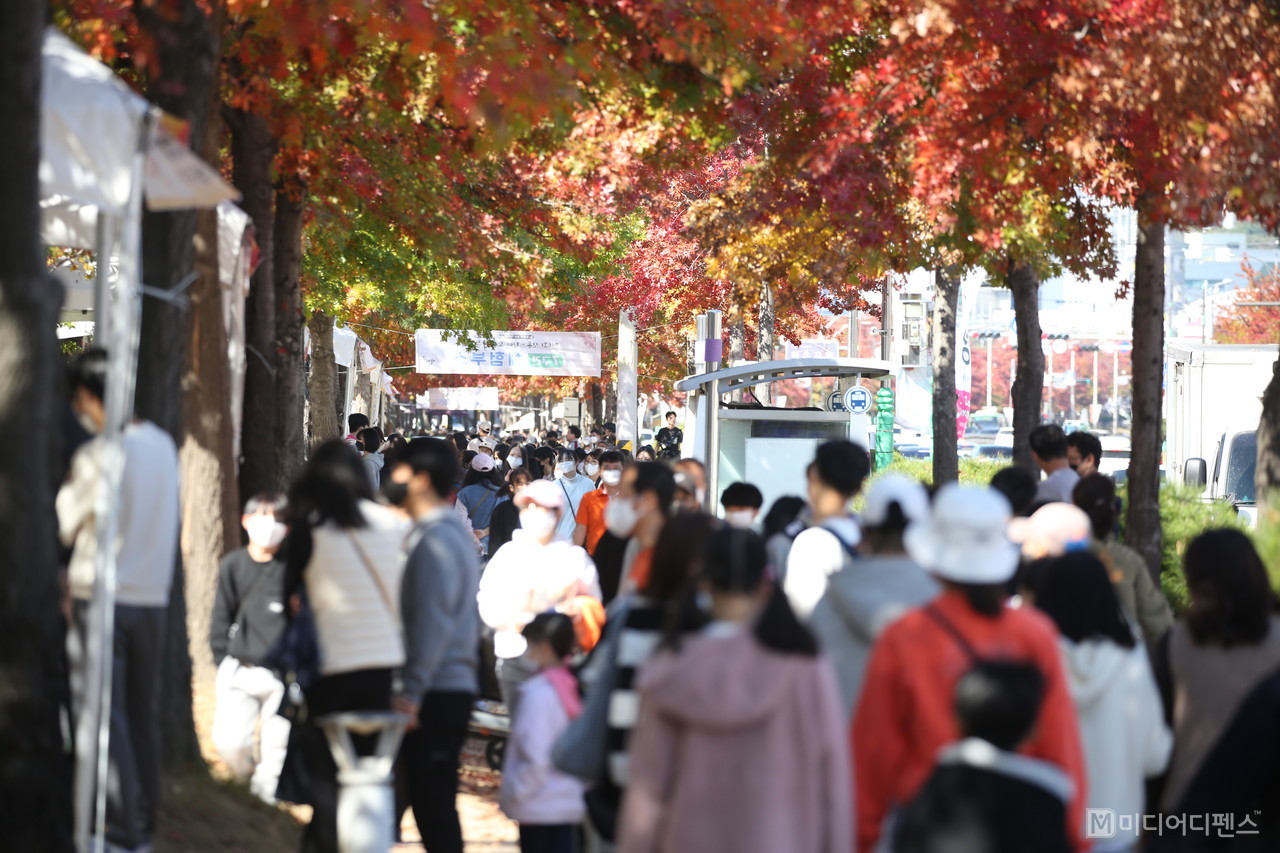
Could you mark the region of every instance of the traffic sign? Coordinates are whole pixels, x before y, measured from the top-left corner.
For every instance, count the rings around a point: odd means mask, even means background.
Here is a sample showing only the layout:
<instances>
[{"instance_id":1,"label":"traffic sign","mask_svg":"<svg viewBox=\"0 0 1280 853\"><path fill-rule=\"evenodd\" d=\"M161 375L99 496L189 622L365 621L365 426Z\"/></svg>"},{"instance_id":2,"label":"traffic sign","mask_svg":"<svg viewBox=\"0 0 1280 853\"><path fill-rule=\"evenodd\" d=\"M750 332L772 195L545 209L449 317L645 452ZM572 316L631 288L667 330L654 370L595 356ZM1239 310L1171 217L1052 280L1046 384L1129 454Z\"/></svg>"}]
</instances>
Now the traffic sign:
<instances>
[{"instance_id":1,"label":"traffic sign","mask_svg":"<svg viewBox=\"0 0 1280 853\"><path fill-rule=\"evenodd\" d=\"M841 391L837 390L829 393L826 403L827 410L833 412L842 412L847 410L842 399L843 395Z\"/></svg>"},{"instance_id":2,"label":"traffic sign","mask_svg":"<svg viewBox=\"0 0 1280 853\"><path fill-rule=\"evenodd\" d=\"M857 385L849 388L845 391L842 402L844 410L848 411L852 414L865 414L871 410L874 400L872 393L865 387Z\"/></svg>"}]
</instances>

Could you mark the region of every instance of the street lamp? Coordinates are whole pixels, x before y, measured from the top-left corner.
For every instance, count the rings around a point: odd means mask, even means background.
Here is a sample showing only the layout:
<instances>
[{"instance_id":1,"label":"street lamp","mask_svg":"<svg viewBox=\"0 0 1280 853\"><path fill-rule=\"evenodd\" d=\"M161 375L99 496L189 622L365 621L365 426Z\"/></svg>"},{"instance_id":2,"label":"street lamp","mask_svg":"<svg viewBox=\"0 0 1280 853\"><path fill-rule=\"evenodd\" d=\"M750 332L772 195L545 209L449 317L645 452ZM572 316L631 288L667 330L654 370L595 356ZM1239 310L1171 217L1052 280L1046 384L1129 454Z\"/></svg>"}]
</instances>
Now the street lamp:
<instances>
[{"instance_id":1,"label":"street lamp","mask_svg":"<svg viewBox=\"0 0 1280 853\"><path fill-rule=\"evenodd\" d=\"M980 332L975 336L980 340L986 340L986 397L985 404L986 408L991 408L993 404L992 389L992 346L995 339L1003 337L1003 333L996 331Z\"/></svg>"},{"instance_id":2,"label":"street lamp","mask_svg":"<svg viewBox=\"0 0 1280 853\"><path fill-rule=\"evenodd\" d=\"M1098 353L1101 347L1098 343L1092 344L1083 344L1079 346L1079 351L1092 353L1092 376L1091 380L1092 396L1092 401L1090 413L1090 421L1092 422L1098 403Z\"/></svg>"},{"instance_id":3,"label":"street lamp","mask_svg":"<svg viewBox=\"0 0 1280 853\"><path fill-rule=\"evenodd\" d=\"M1049 392L1047 398L1047 420L1052 422L1054 414L1054 380L1053 365L1054 345L1051 343L1048 348L1047 359L1047 375L1049 382ZM1060 341L1066 341L1070 339L1070 335L1066 334L1046 334L1041 336L1045 340L1053 342Z\"/></svg>"}]
</instances>

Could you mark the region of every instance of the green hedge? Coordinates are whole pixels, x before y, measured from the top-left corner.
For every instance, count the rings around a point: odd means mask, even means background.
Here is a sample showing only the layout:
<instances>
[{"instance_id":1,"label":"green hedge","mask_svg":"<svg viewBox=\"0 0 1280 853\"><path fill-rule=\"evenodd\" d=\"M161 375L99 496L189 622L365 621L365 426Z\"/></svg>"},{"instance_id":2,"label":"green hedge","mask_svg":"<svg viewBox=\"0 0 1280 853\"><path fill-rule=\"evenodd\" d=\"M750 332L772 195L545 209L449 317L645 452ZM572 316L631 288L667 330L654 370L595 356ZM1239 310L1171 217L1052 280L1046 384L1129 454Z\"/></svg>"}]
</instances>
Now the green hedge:
<instances>
[{"instance_id":1,"label":"green hedge","mask_svg":"<svg viewBox=\"0 0 1280 853\"><path fill-rule=\"evenodd\" d=\"M1224 527L1245 527L1230 504L1218 501L1207 502L1202 500L1199 493L1181 486L1165 485L1160 492L1160 512L1163 531L1163 545L1161 583L1166 596L1177 615L1186 609L1188 598L1182 564L1183 555L1190 541L1206 530Z\"/></svg>"}]
</instances>

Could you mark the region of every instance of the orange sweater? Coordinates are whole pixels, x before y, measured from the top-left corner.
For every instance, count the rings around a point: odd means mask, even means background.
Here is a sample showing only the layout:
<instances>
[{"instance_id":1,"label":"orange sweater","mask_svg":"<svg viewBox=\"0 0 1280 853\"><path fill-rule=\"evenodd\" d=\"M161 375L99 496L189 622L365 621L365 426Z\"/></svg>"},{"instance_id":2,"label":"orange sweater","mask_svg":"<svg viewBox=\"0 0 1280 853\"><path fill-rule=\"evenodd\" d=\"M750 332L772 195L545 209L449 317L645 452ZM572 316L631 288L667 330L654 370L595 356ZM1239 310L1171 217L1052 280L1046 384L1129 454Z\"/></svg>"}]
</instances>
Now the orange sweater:
<instances>
[{"instance_id":1,"label":"orange sweater","mask_svg":"<svg viewBox=\"0 0 1280 853\"><path fill-rule=\"evenodd\" d=\"M858 853L872 853L886 817L896 806L906 804L916 795L932 771L939 749L961 738L953 708L956 683L973 663L966 651L934 618L917 608L886 629L872 650L864 687L852 726L852 744ZM1033 609L1007 609L994 620L972 611L961 593L943 592L933 604L982 657L1035 662L1046 678L1046 692L1036 728L1021 752L1054 763L1065 769L1076 787L1067 811L1067 833L1077 851L1088 848L1082 836L1086 773L1076 714L1064 676L1055 628L1049 619Z\"/></svg>"}]
</instances>

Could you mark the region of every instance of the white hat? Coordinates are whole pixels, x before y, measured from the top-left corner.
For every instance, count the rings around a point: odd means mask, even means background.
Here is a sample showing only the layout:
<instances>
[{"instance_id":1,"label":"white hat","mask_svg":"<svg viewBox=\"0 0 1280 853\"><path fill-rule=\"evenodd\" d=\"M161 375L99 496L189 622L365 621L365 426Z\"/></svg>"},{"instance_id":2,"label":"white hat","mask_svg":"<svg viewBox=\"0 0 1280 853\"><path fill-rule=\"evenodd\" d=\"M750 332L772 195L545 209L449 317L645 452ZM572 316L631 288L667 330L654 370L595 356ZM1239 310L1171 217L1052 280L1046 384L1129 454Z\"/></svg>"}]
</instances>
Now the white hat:
<instances>
[{"instance_id":1,"label":"white hat","mask_svg":"<svg viewBox=\"0 0 1280 853\"><path fill-rule=\"evenodd\" d=\"M958 583L983 585L1004 584L1015 574L1019 560L1019 548L1008 539L1006 528L1012 512L1008 500L990 488L962 486L951 482L941 488L935 496L931 515L910 525L905 532L904 543L911 557L936 576Z\"/></svg>"},{"instance_id":2,"label":"white hat","mask_svg":"<svg viewBox=\"0 0 1280 853\"><path fill-rule=\"evenodd\" d=\"M1009 523L1008 530L1010 540L1020 544L1023 556L1032 560L1047 557L1056 557L1088 545L1092 537L1092 527L1088 515L1076 505L1056 501L1045 505L1028 518L1015 518Z\"/></svg>"},{"instance_id":3,"label":"white hat","mask_svg":"<svg viewBox=\"0 0 1280 853\"><path fill-rule=\"evenodd\" d=\"M517 508L522 509L531 504L535 504L546 509L559 509L563 507L563 490L550 480L540 479L531 482L515 496L514 501Z\"/></svg>"},{"instance_id":4,"label":"white hat","mask_svg":"<svg viewBox=\"0 0 1280 853\"><path fill-rule=\"evenodd\" d=\"M884 525L887 520L891 505L897 503L908 523L918 522L927 518L929 511L929 498L926 490L919 482L896 472L891 472L879 477L872 483L866 494L861 520L865 526L874 528Z\"/></svg>"},{"instance_id":5,"label":"white hat","mask_svg":"<svg viewBox=\"0 0 1280 853\"><path fill-rule=\"evenodd\" d=\"M490 422L486 420L482 420L477 423L477 430L480 432L488 432L491 430L492 426Z\"/></svg>"},{"instance_id":6,"label":"white hat","mask_svg":"<svg viewBox=\"0 0 1280 853\"><path fill-rule=\"evenodd\" d=\"M479 453L471 460L471 468L478 472L487 472L492 471L495 466L495 461L493 457L484 453Z\"/></svg>"}]
</instances>

